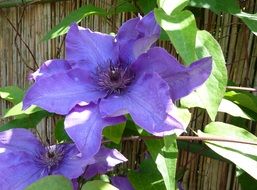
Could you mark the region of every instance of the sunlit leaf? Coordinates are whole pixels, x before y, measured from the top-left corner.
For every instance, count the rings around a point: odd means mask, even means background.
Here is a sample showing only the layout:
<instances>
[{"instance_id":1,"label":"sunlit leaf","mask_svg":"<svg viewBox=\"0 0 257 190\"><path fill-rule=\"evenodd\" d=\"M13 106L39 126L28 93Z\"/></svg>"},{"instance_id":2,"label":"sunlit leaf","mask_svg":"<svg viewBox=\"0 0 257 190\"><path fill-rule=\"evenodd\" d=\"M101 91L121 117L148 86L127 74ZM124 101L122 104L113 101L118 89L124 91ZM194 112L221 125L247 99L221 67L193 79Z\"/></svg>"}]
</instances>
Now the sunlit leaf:
<instances>
[{"instance_id":1,"label":"sunlit leaf","mask_svg":"<svg viewBox=\"0 0 257 190\"><path fill-rule=\"evenodd\" d=\"M257 145L254 145L231 142L215 141L206 141L206 145L214 151L229 160L235 164L254 178L257 179L257 174L256 170L257 166ZM236 126L220 122L212 122L205 127L204 132L198 131L198 135L201 137L207 137L209 138L214 137L230 139L231 140L253 142L257 143L257 137L246 130L242 128L236 127Z\"/></svg>"},{"instance_id":2,"label":"sunlit leaf","mask_svg":"<svg viewBox=\"0 0 257 190\"><path fill-rule=\"evenodd\" d=\"M179 11L183 10L185 6L189 3L189 0L157 0L157 2L158 6L164 10L167 15L169 15L173 13L177 13Z\"/></svg>"},{"instance_id":3,"label":"sunlit leaf","mask_svg":"<svg viewBox=\"0 0 257 190\"><path fill-rule=\"evenodd\" d=\"M28 115L34 113L38 111L41 111L42 109L33 105L26 110L22 110L22 102L21 102L17 104L11 108L5 113L4 117L16 116L23 115L23 114Z\"/></svg>"},{"instance_id":4,"label":"sunlit leaf","mask_svg":"<svg viewBox=\"0 0 257 190\"><path fill-rule=\"evenodd\" d=\"M90 181L86 183L83 185L81 190L118 190L118 189L110 184L105 182L101 180L93 180L95 181Z\"/></svg>"},{"instance_id":5,"label":"sunlit leaf","mask_svg":"<svg viewBox=\"0 0 257 190\"><path fill-rule=\"evenodd\" d=\"M1 87L0 90L0 98L1 98L8 101L13 102L11 103L16 104L20 102L21 102L24 94L24 91L16 86L8 86L4 87Z\"/></svg>"},{"instance_id":6,"label":"sunlit leaf","mask_svg":"<svg viewBox=\"0 0 257 190\"><path fill-rule=\"evenodd\" d=\"M63 176L55 175L52 175L45 177L34 183L25 189L28 190L63 190L73 190L72 184L71 181Z\"/></svg>"},{"instance_id":7,"label":"sunlit leaf","mask_svg":"<svg viewBox=\"0 0 257 190\"><path fill-rule=\"evenodd\" d=\"M211 34L205 31L198 31L196 41L196 51L198 58L206 57L211 55L213 60L212 72L210 76L205 83L194 92L189 95L181 100L182 105L188 107L200 107L206 109L211 119L214 121L221 101L224 95L226 89L227 79L227 72L224 57L220 46L217 41L213 38Z\"/></svg>"},{"instance_id":8,"label":"sunlit leaf","mask_svg":"<svg viewBox=\"0 0 257 190\"><path fill-rule=\"evenodd\" d=\"M176 172L176 164L177 160L178 152L176 141L176 136L174 135L172 136L166 136L162 139L149 140L145 140L148 149L156 164L158 169L162 176L167 190L172 190L176 189L176 178L175 180Z\"/></svg>"},{"instance_id":9,"label":"sunlit leaf","mask_svg":"<svg viewBox=\"0 0 257 190\"><path fill-rule=\"evenodd\" d=\"M229 114L236 117L239 117L251 120L253 120L250 116L246 115L248 114L246 113L236 104L231 101L224 99L222 99L221 103L218 110L220 112L228 113Z\"/></svg>"},{"instance_id":10,"label":"sunlit leaf","mask_svg":"<svg viewBox=\"0 0 257 190\"><path fill-rule=\"evenodd\" d=\"M193 14L189 11L183 11L173 15L167 15L163 10L159 8L154 10L155 15L158 23L166 32L170 39L172 44L176 49L176 50L185 62L185 64L189 64L196 60L197 60L197 58L195 50L195 45L196 33L197 31L195 19Z\"/></svg>"},{"instance_id":11,"label":"sunlit leaf","mask_svg":"<svg viewBox=\"0 0 257 190\"><path fill-rule=\"evenodd\" d=\"M106 11L104 9L87 4L87 5L82 6L78 9L72 12L62 20L59 24L52 28L52 30L47 33L43 38L43 40L47 40L52 39L64 34L68 31L70 24L75 22L77 23L87 16L95 14L100 15L107 15Z\"/></svg>"}]
</instances>

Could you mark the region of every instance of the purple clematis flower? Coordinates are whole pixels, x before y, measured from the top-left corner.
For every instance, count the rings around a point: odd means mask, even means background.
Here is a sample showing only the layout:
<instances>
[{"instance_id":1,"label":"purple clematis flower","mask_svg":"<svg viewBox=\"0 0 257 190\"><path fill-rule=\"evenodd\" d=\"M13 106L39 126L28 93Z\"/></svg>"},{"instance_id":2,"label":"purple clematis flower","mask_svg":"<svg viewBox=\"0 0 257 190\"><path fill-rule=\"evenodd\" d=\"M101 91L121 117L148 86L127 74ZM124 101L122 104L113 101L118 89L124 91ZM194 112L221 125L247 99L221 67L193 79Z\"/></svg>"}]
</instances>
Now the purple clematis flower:
<instances>
[{"instance_id":1,"label":"purple clematis flower","mask_svg":"<svg viewBox=\"0 0 257 190\"><path fill-rule=\"evenodd\" d=\"M70 179L73 179L78 177L83 173L86 166L94 161L93 159L84 159L79 156L80 153L74 144L60 144L47 147L43 146L31 132L25 129L21 129L17 128L18 129L7 130L9 131L0 132L0 163L1 161L0 170L0 189L5 189L9 190L14 189L23 189L32 183L48 175L62 175Z\"/></svg>"},{"instance_id":2,"label":"purple clematis flower","mask_svg":"<svg viewBox=\"0 0 257 190\"><path fill-rule=\"evenodd\" d=\"M117 123L122 121L121 115L129 113L135 123L150 133L159 136L175 133L179 134L185 131L185 126L182 125L172 113L174 105L173 102L186 95L205 82L211 72L212 66L212 62L211 58L204 58L193 63L188 68L182 65L163 48L154 47L154 43L158 38L160 33L160 29L155 20L153 12L145 16L132 19L123 24L115 37L80 27L75 24L71 25L70 29L66 37L66 60L52 60L48 61L32 76L35 80L35 82L26 93L23 104L23 108L25 109L34 104L51 112L64 115L68 114L65 120L65 128L68 134L83 154L95 154L100 147L101 135L102 130L105 126Z\"/></svg>"},{"instance_id":3,"label":"purple clematis flower","mask_svg":"<svg viewBox=\"0 0 257 190\"><path fill-rule=\"evenodd\" d=\"M21 190L38 180L49 175L62 175L72 180L74 185L76 183L76 179L84 173L86 166L91 167L90 164L94 164L91 166L97 167L97 163L102 163L104 159L108 161L108 165L113 166L126 160L126 158L116 150L107 149L103 147L93 158L87 159L80 156L81 154L74 144L59 144L46 147L41 144L31 132L25 129L17 129L8 130L0 133L0 189L12 190L11 189ZM110 158L109 152L114 152L116 157Z\"/></svg>"}]
</instances>

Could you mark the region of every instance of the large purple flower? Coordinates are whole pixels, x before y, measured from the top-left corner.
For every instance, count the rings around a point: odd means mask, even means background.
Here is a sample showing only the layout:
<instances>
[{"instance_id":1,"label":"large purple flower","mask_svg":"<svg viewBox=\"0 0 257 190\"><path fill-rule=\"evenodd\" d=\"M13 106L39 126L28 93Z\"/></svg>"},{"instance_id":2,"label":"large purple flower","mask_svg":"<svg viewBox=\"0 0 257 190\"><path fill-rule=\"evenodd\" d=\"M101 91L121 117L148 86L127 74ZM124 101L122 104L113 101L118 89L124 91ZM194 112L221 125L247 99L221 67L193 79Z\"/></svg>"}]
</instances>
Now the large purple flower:
<instances>
[{"instance_id":1,"label":"large purple flower","mask_svg":"<svg viewBox=\"0 0 257 190\"><path fill-rule=\"evenodd\" d=\"M121 121L121 118L114 118L129 113L136 124L137 124L150 133L161 136L166 134L181 133L186 129L175 117L172 113L173 102L188 94L205 81L211 73L212 63L211 58L205 58L192 63L188 68L182 65L164 49L154 46L155 41L159 38L160 29L155 20L154 15L152 12L142 18L140 17L132 19L123 24L115 37L109 35L96 32L80 27L75 24L71 25L66 38L66 60L51 60L45 63L33 76L36 81L27 92L24 99L24 110L33 104L49 111L64 115L68 114L65 120L65 127L67 132L82 153L88 152L89 149L93 155L100 148L101 132L104 126Z\"/></svg>"},{"instance_id":2,"label":"large purple flower","mask_svg":"<svg viewBox=\"0 0 257 190\"><path fill-rule=\"evenodd\" d=\"M0 133L0 189L12 190L11 189L21 190L36 181L48 175L62 175L72 180L76 184L76 179L84 173L87 167L88 175L97 174L100 170L103 174L108 171L109 167L113 167L118 164L128 160L123 155L116 150L102 147L98 153L95 156L88 159L83 158L74 144L59 144L45 147L35 137L31 132L25 129L17 129L8 130Z\"/></svg>"}]
</instances>

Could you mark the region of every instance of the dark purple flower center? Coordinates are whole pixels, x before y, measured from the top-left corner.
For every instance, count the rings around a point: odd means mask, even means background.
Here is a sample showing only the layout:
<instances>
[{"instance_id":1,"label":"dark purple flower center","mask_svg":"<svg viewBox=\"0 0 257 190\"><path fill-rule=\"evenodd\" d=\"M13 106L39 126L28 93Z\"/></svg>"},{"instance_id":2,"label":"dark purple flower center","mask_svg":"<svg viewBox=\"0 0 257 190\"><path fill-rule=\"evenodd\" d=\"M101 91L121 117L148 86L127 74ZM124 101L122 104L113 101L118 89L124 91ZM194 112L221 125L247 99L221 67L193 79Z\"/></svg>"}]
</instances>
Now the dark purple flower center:
<instances>
[{"instance_id":1,"label":"dark purple flower center","mask_svg":"<svg viewBox=\"0 0 257 190\"><path fill-rule=\"evenodd\" d=\"M97 74L97 83L100 88L101 89L106 91L107 93L107 95L114 94L119 94L124 90L130 85L134 78L134 74L131 70L128 65L125 66L120 63L112 64L114 63L110 62L109 67L105 68L98 67Z\"/></svg>"},{"instance_id":2,"label":"dark purple flower center","mask_svg":"<svg viewBox=\"0 0 257 190\"><path fill-rule=\"evenodd\" d=\"M62 161L64 157L64 151L63 146L56 145L56 146L47 147L44 152L40 152L36 158L37 165L38 163L40 167L42 167L47 171L48 175L50 175L53 169L58 167L59 165Z\"/></svg>"}]
</instances>

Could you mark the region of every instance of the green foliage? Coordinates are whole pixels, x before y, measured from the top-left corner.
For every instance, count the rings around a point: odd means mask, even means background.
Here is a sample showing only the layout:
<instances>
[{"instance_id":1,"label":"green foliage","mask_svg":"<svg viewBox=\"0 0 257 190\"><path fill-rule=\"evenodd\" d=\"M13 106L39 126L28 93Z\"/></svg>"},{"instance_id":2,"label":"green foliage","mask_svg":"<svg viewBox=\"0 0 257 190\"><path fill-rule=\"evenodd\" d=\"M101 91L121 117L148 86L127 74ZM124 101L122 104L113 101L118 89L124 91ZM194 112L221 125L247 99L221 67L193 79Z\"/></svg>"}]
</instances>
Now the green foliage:
<instances>
[{"instance_id":1,"label":"green foliage","mask_svg":"<svg viewBox=\"0 0 257 190\"><path fill-rule=\"evenodd\" d=\"M107 13L104 9L97 7L88 4L88 5L81 6L80 8L74 11L67 16L57 25L49 32L43 37L43 40L47 40L55 38L66 33L67 33L68 30L71 23L75 22L77 23L87 16L95 14L100 15L106 15Z\"/></svg>"},{"instance_id":2,"label":"green foliage","mask_svg":"<svg viewBox=\"0 0 257 190\"><path fill-rule=\"evenodd\" d=\"M33 105L27 109L26 110L22 110L22 102L20 102L14 106L5 113L4 117L16 116L27 115L40 111L42 111L42 109Z\"/></svg>"},{"instance_id":3,"label":"green foliage","mask_svg":"<svg viewBox=\"0 0 257 190\"><path fill-rule=\"evenodd\" d=\"M114 126L111 126L104 128L103 133L104 137L108 138L109 139L113 142L117 144L119 144L122 137L122 135L126 125L126 122L120 124L118 124Z\"/></svg>"},{"instance_id":4,"label":"green foliage","mask_svg":"<svg viewBox=\"0 0 257 190\"><path fill-rule=\"evenodd\" d=\"M227 71L225 66L225 62L223 54L221 48L218 43L211 35L211 34L205 31L198 31L196 41L196 50L198 58L209 56L212 56L213 61L213 65L212 72L210 76L206 82L199 88L197 90L181 100L182 105L188 107L200 107L206 109L211 119L214 120L216 116L220 103L224 95L226 87L227 81Z\"/></svg>"},{"instance_id":5,"label":"green foliage","mask_svg":"<svg viewBox=\"0 0 257 190\"><path fill-rule=\"evenodd\" d=\"M95 181L90 181L86 183L82 186L82 190L118 190L118 189L110 184L105 182L101 180L93 180Z\"/></svg>"},{"instance_id":6,"label":"green foliage","mask_svg":"<svg viewBox=\"0 0 257 190\"><path fill-rule=\"evenodd\" d=\"M33 113L23 117L12 120L5 124L1 126L0 127L0 131L2 131L14 128L35 128L38 123L44 118L50 115L49 114L49 113L45 111L39 111L34 113Z\"/></svg>"},{"instance_id":7,"label":"green foliage","mask_svg":"<svg viewBox=\"0 0 257 190\"><path fill-rule=\"evenodd\" d=\"M162 139L149 140L145 140L148 149L156 164L158 169L162 176L167 190L172 190L176 189L176 182L175 178L176 174L176 164L177 160L178 152L176 141L176 136L174 135L172 136L166 136Z\"/></svg>"},{"instance_id":8,"label":"green foliage","mask_svg":"<svg viewBox=\"0 0 257 190\"><path fill-rule=\"evenodd\" d=\"M163 180L161 175L157 169L157 167L153 160L151 159L145 159L140 165L140 169L137 171L130 170L128 176L130 181L135 189L142 190L140 189L147 190L158 190L165 189L164 181Z\"/></svg>"},{"instance_id":9,"label":"green foliage","mask_svg":"<svg viewBox=\"0 0 257 190\"><path fill-rule=\"evenodd\" d=\"M16 86L7 86L5 87L1 87L0 90L0 98L1 98L14 104L16 104L22 101L23 95L24 95L24 91Z\"/></svg>"},{"instance_id":10,"label":"green foliage","mask_svg":"<svg viewBox=\"0 0 257 190\"><path fill-rule=\"evenodd\" d=\"M158 6L162 8L165 12L167 15L171 15L172 13L176 13L184 9L184 8L189 2L189 0L171 0L173 1L167 0L157 0L157 2Z\"/></svg>"},{"instance_id":11,"label":"green foliage","mask_svg":"<svg viewBox=\"0 0 257 190\"><path fill-rule=\"evenodd\" d=\"M256 190L257 188L257 180L256 180L245 172L241 172L240 175L237 176L239 184L240 184L241 190Z\"/></svg>"},{"instance_id":12,"label":"green foliage","mask_svg":"<svg viewBox=\"0 0 257 190\"><path fill-rule=\"evenodd\" d=\"M257 179L257 175L256 171L257 165L257 152L256 145L253 145L233 142L215 141L206 141L206 145L214 151L232 162L242 169L254 178ZM204 132L198 131L198 135L201 137L214 137L225 138L233 140L242 141L253 142L257 143L257 137L246 130L232 125L220 122L212 122L205 127Z\"/></svg>"},{"instance_id":13,"label":"green foliage","mask_svg":"<svg viewBox=\"0 0 257 190\"><path fill-rule=\"evenodd\" d=\"M53 175L42 178L25 189L28 190L63 190L71 190L73 189L71 181L63 176L57 175Z\"/></svg>"},{"instance_id":14,"label":"green foliage","mask_svg":"<svg viewBox=\"0 0 257 190\"><path fill-rule=\"evenodd\" d=\"M257 35L257 14L250 14L242 11L239 5L239 1L237 0L194 0L190 0L190 6L198 7L202 8L206 8L211 10L216 13L220 13L221 11L227 13L231 14L238 17L239 18L244 22L255 35Z\"/></svg>"},{"instance_id":15,"label":"green foliage","mask_svg":"<svg viewBox=\"0 0 257 190\"><path fill-rule=\"evenodd\" d=\"M61 119L57 121L55 128L55 137L58 142L65 141L70 141L70 139L64 128L64 119Z\"/></svg>"},{"instance_id":16,"label":"green foliage","mask_svg":"<svg viewBox=\"0 0 257 190\"><path fill-rule=\"evenodd\" d=\"M227 113L233 116L238 117L244 118L249 120L253 120L254 119L250 117L244 110L239 107L241 106L239 106L233 102L226 99L222 99L222 101L219 107L219 110L217 111Z\"/></svg>"}]
</instances>

